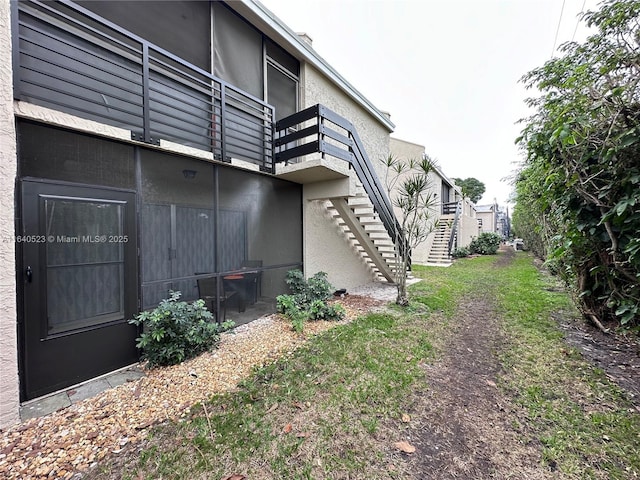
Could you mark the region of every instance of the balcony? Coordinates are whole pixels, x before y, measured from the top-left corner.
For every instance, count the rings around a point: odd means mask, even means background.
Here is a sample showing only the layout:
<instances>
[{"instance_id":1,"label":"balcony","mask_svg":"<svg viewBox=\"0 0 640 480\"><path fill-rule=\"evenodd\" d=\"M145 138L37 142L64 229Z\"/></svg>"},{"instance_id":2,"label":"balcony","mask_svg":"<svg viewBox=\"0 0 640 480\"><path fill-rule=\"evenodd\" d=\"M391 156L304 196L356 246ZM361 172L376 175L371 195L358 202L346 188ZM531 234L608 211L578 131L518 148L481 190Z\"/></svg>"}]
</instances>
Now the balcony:
<instances>
[{"instance_id":1,"label":"balcony","mask_svg":"<svg viewBox=\"0 0 640 480\"><path fill-rule=\"evenodd\" d=\"M130 131L132 140L157 145L173 143L206 152L215 160L229 162L234 158L255 165L260 171L273 173L273 129L274 109L264 101L245 92L201 69L67 0L57 3L34 0L27 2L12 2L14 25L14 98L23 101Z\"/></svg>"},{"instance_id":2,"label":"balcony","mask_svg":"<svg viewBox=\"0 0 640 480\"><path fill-rule=\"evenodd\" d=\"M299 183L337 178L347 178L350 168L355 171L390 236L394 239L400 230L391 205L353 125L349 121L320 105L315 106L282 119L274 126L274 108L264 101L105 19L69 0L48 1L31 0L12 3L14 71L14 97L21 101L121 129L135 141L183 151L184 147L197 150L199 156L222 162L238 160L267 173L275 174L275 164L305 161L280 177ZM308 160L313 153L319 153L322 157Z\"/></svg>"}]
</instances>

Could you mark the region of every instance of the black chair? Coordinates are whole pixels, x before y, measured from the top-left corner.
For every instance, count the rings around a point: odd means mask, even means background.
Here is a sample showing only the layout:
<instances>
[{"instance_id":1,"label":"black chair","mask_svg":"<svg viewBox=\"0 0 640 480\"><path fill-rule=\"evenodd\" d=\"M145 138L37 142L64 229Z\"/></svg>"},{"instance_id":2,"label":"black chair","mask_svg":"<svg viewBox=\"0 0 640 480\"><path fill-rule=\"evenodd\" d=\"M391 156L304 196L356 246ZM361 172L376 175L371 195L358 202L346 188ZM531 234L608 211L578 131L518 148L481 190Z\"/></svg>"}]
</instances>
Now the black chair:
<instances>
[{"instance_id":1,"label":"black chair","mask_svg":"<svg viewBox=\"0 0 640 480\"><path fill-rule=\"evenodd\" d=\"M237 292L228 292L224 291L220 297L220 312L218 312L216 298L217 300L217 284L215 277L198 278L197 281L199 298L205 301L205 304L207 308L214 316L217 322L221 323L225 321L226 317L226 302ZM218 313L221 313L221 321L219 318Z\"/></svg>"},{"instance_id":2,"label":"black chair","mask_svg":"<svg viewBox=\"0 0 640 480\"><path fill-rule=\"evenodd\" d=\"M257 302L257 300L261 295L261 281L262 271L257 270L255 275L251 280L251 288L253 295L253 303ZM263 264L263 260L244 260L241 264L241 269L258 269L262 268Z\"/></svg>"}]
</instances>

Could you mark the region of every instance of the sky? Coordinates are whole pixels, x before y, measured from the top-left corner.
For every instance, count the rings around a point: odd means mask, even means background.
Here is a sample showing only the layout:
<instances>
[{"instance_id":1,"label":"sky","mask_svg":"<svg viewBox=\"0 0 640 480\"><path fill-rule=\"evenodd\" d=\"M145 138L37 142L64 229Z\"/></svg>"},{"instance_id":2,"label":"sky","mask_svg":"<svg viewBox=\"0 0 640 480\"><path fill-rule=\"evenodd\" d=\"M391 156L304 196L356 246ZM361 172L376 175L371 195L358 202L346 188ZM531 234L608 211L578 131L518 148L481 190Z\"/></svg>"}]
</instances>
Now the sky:
<instances>
[{"instance_id":1,"label":"sky","mask_svg":"<svg viewBox=\"0 0 640 480\"><path fill-rule=\"evenodd\" d=\"M520 80L523 75L558 54L557 47L567 41L585 39L589 32L583 22L577 22L580 11L597 9L597 0L259 0L294 31L307 33L313 40L313 48L349 82L379 109L390 113L392 121L396 126L393 137L424 145L427 154L434 159L449 178L476 178L485 184L486 192L478 204L497 203L505 207L513 189L508 180L523 157L514 142L524 126L517 121L531 114L523 101L536 93L525 89Z\"/></svg>"}]
</instances>

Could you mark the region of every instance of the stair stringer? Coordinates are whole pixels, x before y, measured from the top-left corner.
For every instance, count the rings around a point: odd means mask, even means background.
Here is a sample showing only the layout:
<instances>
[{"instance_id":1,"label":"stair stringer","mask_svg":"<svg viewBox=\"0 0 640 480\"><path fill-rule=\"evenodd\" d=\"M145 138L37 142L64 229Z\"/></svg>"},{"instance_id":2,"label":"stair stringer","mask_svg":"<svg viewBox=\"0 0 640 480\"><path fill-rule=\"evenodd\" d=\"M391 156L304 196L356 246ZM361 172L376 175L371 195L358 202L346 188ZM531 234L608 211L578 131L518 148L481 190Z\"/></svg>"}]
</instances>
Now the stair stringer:
<instances>
[{"instance_id":1,"label":"stair stringer","mask_svg":"<svg viewBox=\"0 0 640 480\"><path fill-rule=\"evenodd\" d=\"M368 197L355 196L353 197L341 197L328 199L339 216L343 226L343 230L359 249L360 253L367 261L371 263L375 273L379 275L391 283L395 283L395 277L392 266L396 264L393 242L384 229L381 220L376 223L370 222L366 225L362 225L361 218L374 219L374 213L356 213L367 208L360 204L356 207L349 203L348 198L361 200ZM382 225L383 229L375 228Z\"/></svg>"}]
</instances>

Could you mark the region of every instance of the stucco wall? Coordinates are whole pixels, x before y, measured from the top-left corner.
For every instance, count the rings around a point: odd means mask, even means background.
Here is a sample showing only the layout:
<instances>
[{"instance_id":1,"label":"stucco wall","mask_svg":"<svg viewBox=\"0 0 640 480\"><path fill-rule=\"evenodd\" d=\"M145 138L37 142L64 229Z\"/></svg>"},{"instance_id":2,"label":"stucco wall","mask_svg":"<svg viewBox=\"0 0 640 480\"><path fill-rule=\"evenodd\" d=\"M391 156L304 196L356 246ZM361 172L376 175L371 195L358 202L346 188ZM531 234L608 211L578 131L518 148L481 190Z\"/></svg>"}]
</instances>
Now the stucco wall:
<instances>
[{"instance_id":1,"label":"stucco wall","mask_svg":"<svg viewBox=\"0 0 640 480\"><path fill-rule=\"evenodd\" d=\"M467 215L463 215L460 219L459 228L458 247L464 247L468 246L474 238L477 238L479 233L478 222L476 218Z\"/></svg>"},{"instance_id":2,"label":"stucco wall","mask_svg":"<svg viewBox=\"0 0 640 480\"><path fill-rule=\"evenodd\" d=\"M377 172L379 177L385 171L379 159L388 157L389 151L389 132L387 128L333 84L317 70L308 64L304 64L301 77L301 109L320 103L349 120L355 127L363 143L370 160Z\"/></svg>"},{"instance_id":3,"label":"stucco wall","mask_svg":"<svg viewBox=\"0 0 640 480\"><path fill-rule=\"evenodd\" d=\"M420 160L425 153L425 146L394 138L390 138L390 151L393 156L404 161L412 159ZM430 187L431 192L436 195L436 204L431 213L433 221L439 219L441 210L440 197L442 189L443 181L442 177L434 171L429 176ZM427 263L429 253L432 247L435 236L435 231L429 235L425 241L413 249L412 254L412 262L419 264ZM396 206L394 209L398 218L402 217L401 212ZM400 177L396 187L401 184L403 178L411 174L408 173Z\"/></svg>"},{"instance_id":4,"label":"stucco wall","mask_svg":"<svg viewBox=\"0 0 640 480\"><path fill-rule=\"evenodd\" d=\"M12 71L10 21L10 13L9 2L0 2L0 263L3 267L0 271L0 428L19 421L19 386L17 360L18 356L17 347L16 303L14 223L14 185L17 169L17 156L15 127L13 110Z\"/></svg>"},{"instance_id":5,"label":"stucco wall","mask_svg":"<svg viewBox=\"0 0 640 480\"><path fill-rule=\"evenodd\" d=\"M495 212L478 212L477 217L482 220L482 226L481 233L496 233L496 217Z\"/></svg>"},{"instance_id":6,"label":"stucco wall","mask_svg":"<svg viewBox=\"0 0 640 480\"><path fill-rule=\"evenodd\" d=\"M304 255L305 275L310 276L320 271L328 273L328 280L336 289L341 288L351 289L358 286L370 283L375 279L360 256L350 244L345 235L341 233L337 224L328 214L321 200L304 200Z\"/></svg>"},{"instance_id":7,"label":"stucco wall","mask_svg":"<svg viewBox=\"0 0 640 480\"><path fill-rule=\"evenodd\" d=\"M304 255L305 273L308 277L319 271L324 271L328 274L329 280L336 288L351 288L368 283L374 280L371 272L361 258L339 230L334 220L328 215L322 203L318 201L308 200L304 199ZM317 104L323 105L349 120L355 127L363 143L371 162L379 177L384 170L379 159L389 155L389 133L388 129L341 91L312 66L304 64L301 78L301 109Z\"/></svg>"}]
</instances>

